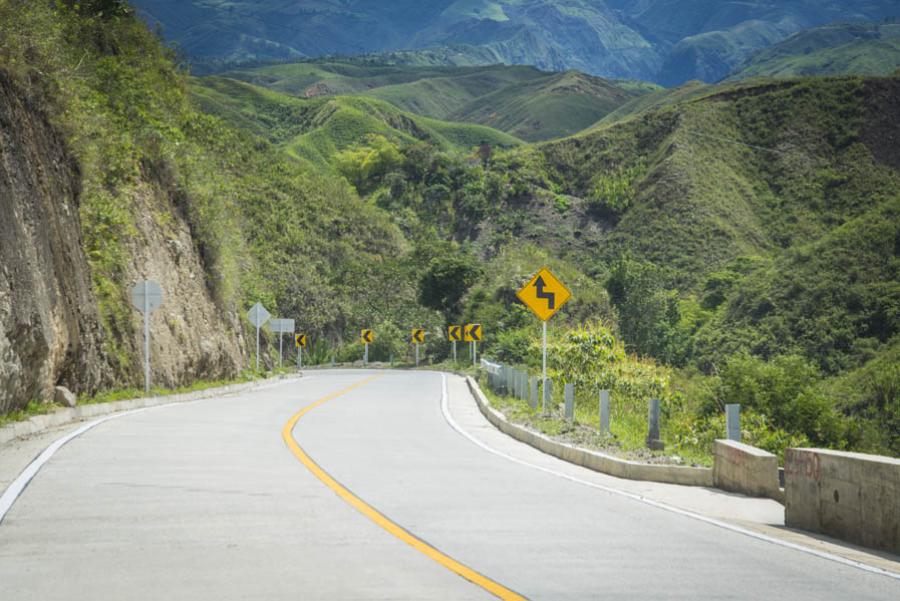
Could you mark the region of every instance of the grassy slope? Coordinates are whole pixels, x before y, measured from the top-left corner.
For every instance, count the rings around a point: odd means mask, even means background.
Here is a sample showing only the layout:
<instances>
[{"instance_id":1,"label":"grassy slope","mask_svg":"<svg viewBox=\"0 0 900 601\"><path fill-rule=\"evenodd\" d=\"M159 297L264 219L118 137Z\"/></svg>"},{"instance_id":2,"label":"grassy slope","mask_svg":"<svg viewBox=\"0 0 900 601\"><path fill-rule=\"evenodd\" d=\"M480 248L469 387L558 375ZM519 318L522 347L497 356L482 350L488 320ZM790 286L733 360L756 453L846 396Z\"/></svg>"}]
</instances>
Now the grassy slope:
<instances>
[{"instance_id":1,"label":"grassy slope","mask_svg":"<svg viewBox=\"0 0 900 601\"><path fill-rule=\"evenodd\" d=\"M316 341L328 339L336 344L363 324L434 322L435 314L420 307L416 299L416 275L409 265L409 244L384 212L362 201L345 182L297 164L275 146L216 117L199 112L190 97L188 78L176 70L169 55L141 22L126 16L109 19L92 18L48 5L16 0L0 7L0 21L21 34L0 38L0 63L17 78L47 95L46 109L70 143L82 175L81 215L85 247L103 313L106 338L113 346L121 332L129 332L134 315L128 307L123 267L135 218L134 190L147 185L161 188L159 212L182 216L188 223L207 270L208 283L223 311L244 315L244 309L259 300L275 314L298 316L298 325ZM289 127L274 137L293 141L292 118L278 113L296 108L275 93L255 88L229 106L228 119L243 112L247 129L263 132L275 123ZM436 129L435 134L462 144L467 133ZM202 101L216 100L223 90L211 90ZM256 111L258 99L265 98L265 111ZM222 336L239 336L240 332L223 332Z\"/></svg>"},{"instance_id":2,"label":"grassy slope","mask_svg":"<svg viewBox=\"0 0 900 601\"><path fill-rule=\"evenodd\" d=\"M893 74L900 66L900 23L887 24L836 24L801 32L782 42L755 54L728 79L735 80L757 77L793 77L807 75L842 75L847 74L881 76Z\"/></svg>"},{"instance_id":3,"label":"grassy slope","mask_svg":"<svg viewBox=\"0 0 900 601\"><path fill-rule=\"evenodd\" d=\"M342 62L322 61L277 65L231 72L227 76L296 96L365 95L384 100L405 111L432 118L490 126L529 141L543 140L572 134L582 130L632 99L655 90L655 86L634 82L605 80L576 72L554 73L542 72L532 67L495 65L486 67L431 67L386 65L360 59Z\"/></svg>"},{"instance_id":4,"label":"grassy slope","mask_svg":"<svg viewBox=\"0 0 900 601\"><path fill-rule=\"evenodd\" d=\"M484 141L496 146L517 146L521 141L502 132L478 125L451 123L408 114L381 100L357 96L325 97L305 99L293 97L237 80L218 77L195 79L192 92L205 111L218 115L258 135L266 136L273 142L282 146L294 157L306 160L323 168L328 168L333 154L361 142L367 134L380 134L403 143L426 140L445 150L466 150Z\"/></svg>"}]
</instances>

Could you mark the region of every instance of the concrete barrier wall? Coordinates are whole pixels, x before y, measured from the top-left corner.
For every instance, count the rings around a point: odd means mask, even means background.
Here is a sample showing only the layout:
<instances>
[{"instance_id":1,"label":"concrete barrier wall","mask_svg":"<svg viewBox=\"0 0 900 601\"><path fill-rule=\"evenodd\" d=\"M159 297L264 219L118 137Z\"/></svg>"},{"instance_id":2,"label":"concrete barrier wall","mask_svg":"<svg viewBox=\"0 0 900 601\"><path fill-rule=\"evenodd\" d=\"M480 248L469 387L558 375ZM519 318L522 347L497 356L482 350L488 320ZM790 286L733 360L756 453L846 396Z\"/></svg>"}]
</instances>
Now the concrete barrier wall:
<instances>
[{"instance_id":1,"label":"concrete barrier wall","mask_svg":"<svg viewBox=\"0 0 900 601\"><path fill-rule=\"evenodd\" d=\"M713 486L712 469L696 467L647 464L629 461L555 441L544 435L521 426L509 422L503 414L490 406L489 402L474 379L467 377L467 382L481 412L495 427L512 437L551 455L583 467L614 476L629 479L698 486Z\"/></svg>"},{"instance_id":2,"label":"concrete barrier wall","mask_svg":"<svg viewBox=\"0 0 900 601\"><path fill-rule=\"evenodd\" d=\"M900 554L900 459L871 455L816 449L787 449L785 457L785 525L822 533L851 542Z\"/></svg>"},{"instance_id":3,"label":"concrete barrier wall","mask_svg":"<svg viewBox=\"0 0 900 601\"><path fill-rule=\"evenodd\" d=\"M715 487L751 496L771 498L783 502L784 496L779 486L778 463L775 455L746 444L730 440L719 439L714 442L714 457L713 478Z\"/></svg>"}]
</instances>

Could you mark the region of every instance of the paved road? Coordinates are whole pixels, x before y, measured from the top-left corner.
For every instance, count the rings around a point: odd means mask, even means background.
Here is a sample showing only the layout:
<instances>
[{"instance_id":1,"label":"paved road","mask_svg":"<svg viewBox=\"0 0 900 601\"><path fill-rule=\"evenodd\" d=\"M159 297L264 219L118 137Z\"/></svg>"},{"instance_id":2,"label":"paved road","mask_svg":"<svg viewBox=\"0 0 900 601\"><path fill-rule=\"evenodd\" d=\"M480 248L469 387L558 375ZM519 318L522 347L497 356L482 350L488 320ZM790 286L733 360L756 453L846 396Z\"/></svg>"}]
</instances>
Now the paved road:
<instances>
[{"instance_id":1,"label":"paved road","mask_svg":"<svg viewBox=\"0 0 900 601\"><path fill-rule=\"evenodd\" d=\"M534 469L486 451L450 427L441 410L442 374L423 372L323 371L276 387L237 396L156 408L101 424L62 448L35 478L0 525L0 596L3 600L104 599L488 599L494 596L434 560L441 552L488 580L531 599L899 599L900 582L773 544ZM462 380L448 375L449 409L467 431L486 427L471 416L472 402ZM302 408L325 398L286 432L325 473L315 474L282 439L282 428ZM415 536L423 547L417 550L384 528L402 527L399 537ZM520 456L548 465L560 462L528 449ZM377 524L359 509L378 511L389 524ZM340 497L325 481L329 476L346 488ZM486 429L475 437L489 442L500 434ZM579 473L580 468L560 465L560 472ZM521 447L505 438L496 443ZM333 394L364 381L338 397Z\"/></svg>"}]
</instances>

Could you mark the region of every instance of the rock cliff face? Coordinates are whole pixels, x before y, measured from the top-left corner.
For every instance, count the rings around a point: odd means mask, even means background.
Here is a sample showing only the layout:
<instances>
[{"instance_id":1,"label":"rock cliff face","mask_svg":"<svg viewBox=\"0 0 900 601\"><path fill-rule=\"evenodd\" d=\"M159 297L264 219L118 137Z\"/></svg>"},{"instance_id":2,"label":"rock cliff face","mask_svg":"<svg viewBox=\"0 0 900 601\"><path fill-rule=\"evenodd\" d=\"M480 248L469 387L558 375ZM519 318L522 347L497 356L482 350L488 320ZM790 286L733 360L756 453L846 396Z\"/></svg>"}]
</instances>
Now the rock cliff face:
<instances>
[{"instance_id":1,"label":"rock cliff face","mask_svg":"<svg viewBox=\"0 0 900 601\"><path fill-rule=\"evenodd\" d=\"M9 77L0 70L0 411L7 411L32 399L47 398L56 382L77 390L95 388L103 379L104 371L100 357L100 333L96 304L91 293L90 271L82 249L78 204L80 189L78 167L66 152L64 143L32 100L15 86Z\"/></svg>"},{"instance_id":2,"label":"rock cliff face","mask_svg":"<svg viewBox=\"0 0 900 601\"><path fill-rule=\"evenodd\" d=\"M54 385L61 384L79 393L91 393L101 388L135 386L142 382L142 316L135 310L129 328L103 328L98 303L92 288L91 269L84 253L79 207L81 190L79 165L44 113L40 96L27 93L0 69L0 413L19 407L34 399L51 399ZM132 205L136 233L127 244L130 256L122 281L117 282L123 297L134 283L146 277L160 282L166 294L164 306L153 315L151 354L155 385L173 387L201 378L222 378L236 374L243 364L243 343L237 314L219 309L207 289L205 270L186 223L165 185L149 175L123 202Z\"/></svg>"}]
</instances>

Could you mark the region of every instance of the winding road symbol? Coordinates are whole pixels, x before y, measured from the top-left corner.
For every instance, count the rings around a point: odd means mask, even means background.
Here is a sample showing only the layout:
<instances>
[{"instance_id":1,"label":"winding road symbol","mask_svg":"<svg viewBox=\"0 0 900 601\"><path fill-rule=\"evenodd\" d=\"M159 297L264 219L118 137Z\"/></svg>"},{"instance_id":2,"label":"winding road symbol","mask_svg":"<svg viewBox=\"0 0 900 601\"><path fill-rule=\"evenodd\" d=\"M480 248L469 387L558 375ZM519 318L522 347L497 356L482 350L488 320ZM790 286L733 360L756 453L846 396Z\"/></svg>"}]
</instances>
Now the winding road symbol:
<instances>
[{"instance_id":1,"label":"winding road symbol","mask_svg":"<svg viewBox=\"0 0 900 601\"><path fill-rule=\"evenodd\" d=\"M543 268L526 284L517 293L517 297L524 304L542 321L548 321L571 297L571 293L562 282L547 269Z\"/></svg>"}]
</instances>

